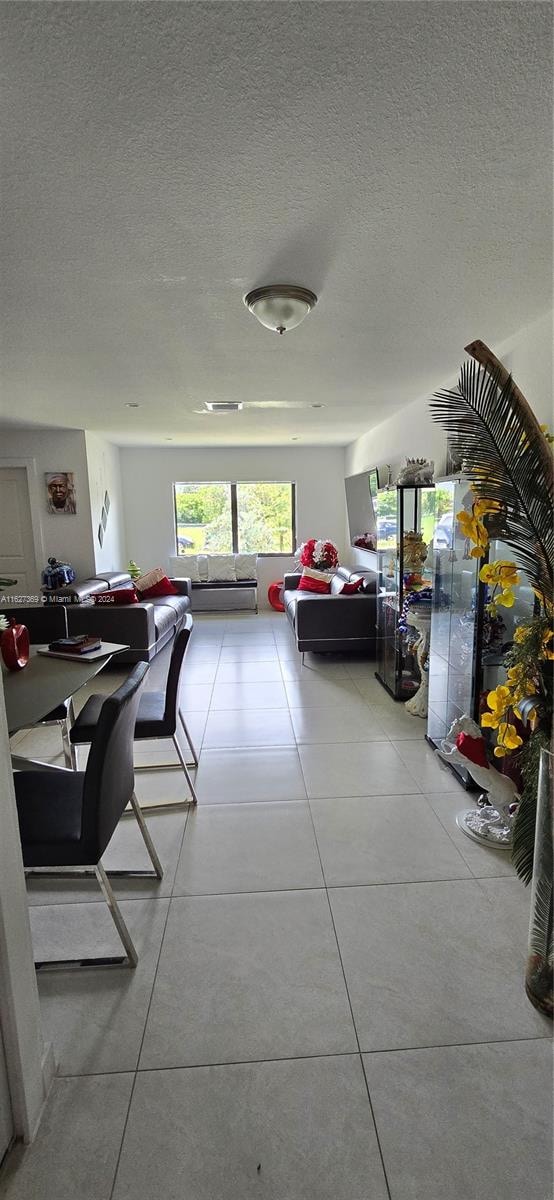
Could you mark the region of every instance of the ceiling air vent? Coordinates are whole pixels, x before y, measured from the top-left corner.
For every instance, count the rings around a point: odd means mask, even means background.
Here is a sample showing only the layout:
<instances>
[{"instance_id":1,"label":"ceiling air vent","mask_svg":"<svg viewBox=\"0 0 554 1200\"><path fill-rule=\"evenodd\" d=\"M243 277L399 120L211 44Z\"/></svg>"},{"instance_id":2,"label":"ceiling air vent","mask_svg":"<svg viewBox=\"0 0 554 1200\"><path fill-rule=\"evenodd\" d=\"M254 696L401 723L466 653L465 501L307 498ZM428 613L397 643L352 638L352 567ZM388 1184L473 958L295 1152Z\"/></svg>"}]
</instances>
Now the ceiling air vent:
<instances>
[{"instance_id":1,"label":"ceiling air vent","mask_svg":"<svg viewBox=\"0 0 554 1200\"><path fill-rule=\"evenodd\" d=\"M205 407L207 411L214 413L223 413L234 412L242 410L242 402L205 402Z\"/></svg>"}]
</instances>

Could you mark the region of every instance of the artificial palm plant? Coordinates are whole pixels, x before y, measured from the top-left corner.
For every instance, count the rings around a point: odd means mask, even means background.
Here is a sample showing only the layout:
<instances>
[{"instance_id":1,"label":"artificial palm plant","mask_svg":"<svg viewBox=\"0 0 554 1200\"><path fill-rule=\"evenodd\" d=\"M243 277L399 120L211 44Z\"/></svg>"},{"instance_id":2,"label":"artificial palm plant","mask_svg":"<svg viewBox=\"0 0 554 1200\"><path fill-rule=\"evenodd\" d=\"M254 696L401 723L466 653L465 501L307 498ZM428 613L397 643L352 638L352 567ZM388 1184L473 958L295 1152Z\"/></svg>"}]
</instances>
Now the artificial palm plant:
<instances>
[{"instance_id":1,"label":"artificial palm plant","mask_svg":"<svg viewBox=\"0 0 554 1200\"><path fill-rule=\"evenodd\" d=\"M553 635L552 631L554 558L554 476L549 434L539 423L521 392L497 357L480 341L465 348L474 360L464 362L456 388L438 391L431 401L432 416L447 430L453 451L464 461L464 472L470 480L476 497L471 516L464 513L468 534L475 543L474 556L482 557L488 544L487 521L501 520L501 538L513 551L515 563L501 562L482 568L481 578L505 588L493 603L513 604L512 585L518 582L516 563L525 573L536 595L536 614L515 631L514 644L507 657L508 681L489 695L489 711L481 721L497 730L497 756L516 751L523 780L521 800L515 820L512 857L517 873L528 884L533 871L540 752L552 745L553 689L552 685ZM541 883L539 922L547 923L552 954L552 869L550 856L549 880ZM525 743L511 723L514 717L530 723L530 733Z\"/></svg>"}]
</instances>

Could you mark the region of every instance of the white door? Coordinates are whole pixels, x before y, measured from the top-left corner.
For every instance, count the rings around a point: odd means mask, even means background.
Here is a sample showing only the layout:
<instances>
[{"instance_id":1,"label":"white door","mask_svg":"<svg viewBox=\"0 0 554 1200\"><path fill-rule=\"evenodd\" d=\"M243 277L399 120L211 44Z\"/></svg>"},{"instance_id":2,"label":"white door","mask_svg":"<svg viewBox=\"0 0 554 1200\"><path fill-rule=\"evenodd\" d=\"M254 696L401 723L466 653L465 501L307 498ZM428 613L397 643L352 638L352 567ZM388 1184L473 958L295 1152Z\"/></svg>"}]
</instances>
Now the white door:
<instances>
[{"instance_id":1,"label":"white door","mask_svg":"<svg viewBox=\"0 0 554 1200\"><path fill-rule=\"evenodd\" d=\"M1 1032L0 1030L0 1164L12 1140L13 1134L13 1121L4 1051Z\"/></svg>"},{"instance_id":2,"label":"white door","mask_svg":"<svg viewBox=\"0 0 554 1200\"><path fill-rule=\"evenodd\" d=\"M25 467L0 467L0 579L16 580L16 584L0 586L0 595L32 595L38 592L39 581L35 556L27 475Z\"/></svg>"}]
</instances>

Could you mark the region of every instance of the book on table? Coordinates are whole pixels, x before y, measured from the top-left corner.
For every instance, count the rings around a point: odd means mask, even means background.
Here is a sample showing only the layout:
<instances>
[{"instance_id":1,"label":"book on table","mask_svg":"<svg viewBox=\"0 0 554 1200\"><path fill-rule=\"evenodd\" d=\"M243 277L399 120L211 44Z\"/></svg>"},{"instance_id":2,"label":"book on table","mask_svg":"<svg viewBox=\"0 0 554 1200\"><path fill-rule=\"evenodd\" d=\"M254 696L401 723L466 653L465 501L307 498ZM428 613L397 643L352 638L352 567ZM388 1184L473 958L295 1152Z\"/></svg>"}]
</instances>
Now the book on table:
<instances>
[{"instance_id":1,"label":"book on table","mask_svg":"<svg viewBox=\"0 0 554 1200\"><path fill-rule=\"evenodd\" d=\"M49 644L48 649L53 652L60 653L65 653L73 655L86 654L101 647L101 639L94 635L89 635L84 634L59 639Z\"/></svg>"}]
</instances>

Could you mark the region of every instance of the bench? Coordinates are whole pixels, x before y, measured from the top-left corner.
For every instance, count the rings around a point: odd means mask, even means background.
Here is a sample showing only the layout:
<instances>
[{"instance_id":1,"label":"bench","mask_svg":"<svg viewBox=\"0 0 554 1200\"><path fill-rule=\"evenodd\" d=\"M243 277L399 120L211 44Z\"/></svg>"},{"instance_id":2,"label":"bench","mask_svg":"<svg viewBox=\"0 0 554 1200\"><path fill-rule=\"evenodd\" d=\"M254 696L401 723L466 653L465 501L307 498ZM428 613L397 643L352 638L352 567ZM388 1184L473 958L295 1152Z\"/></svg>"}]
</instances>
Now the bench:
<instances>
[{"instance_id":1,"label":"bench","mask_svg":"<svg viewBox=\"0 0 554 1200\"><path fill-rule=\"evenodd\" d=\"M176 567L185 574L190 575L190 589L191 607L193 612L258 611L257 582L257 556L253 554L208 555L207 553L190 554L169 561L172 570ZM245 576L237 578L225 579L226 574ZM217 573L221 573L222 577L217 579Z\"/></svg>"},{"instance_id":2,"label":"bench","mask_svg":"<svg viewBox=\"0 0 554 1200\"><path fill-rule=\"evenodd\" d=\"M195 583L191 583L191 607L193 612L210 611L236 611L245 610L258 612L257 589L257 579L234 581L215 581Z\"/></svg>"}]
</instances>

